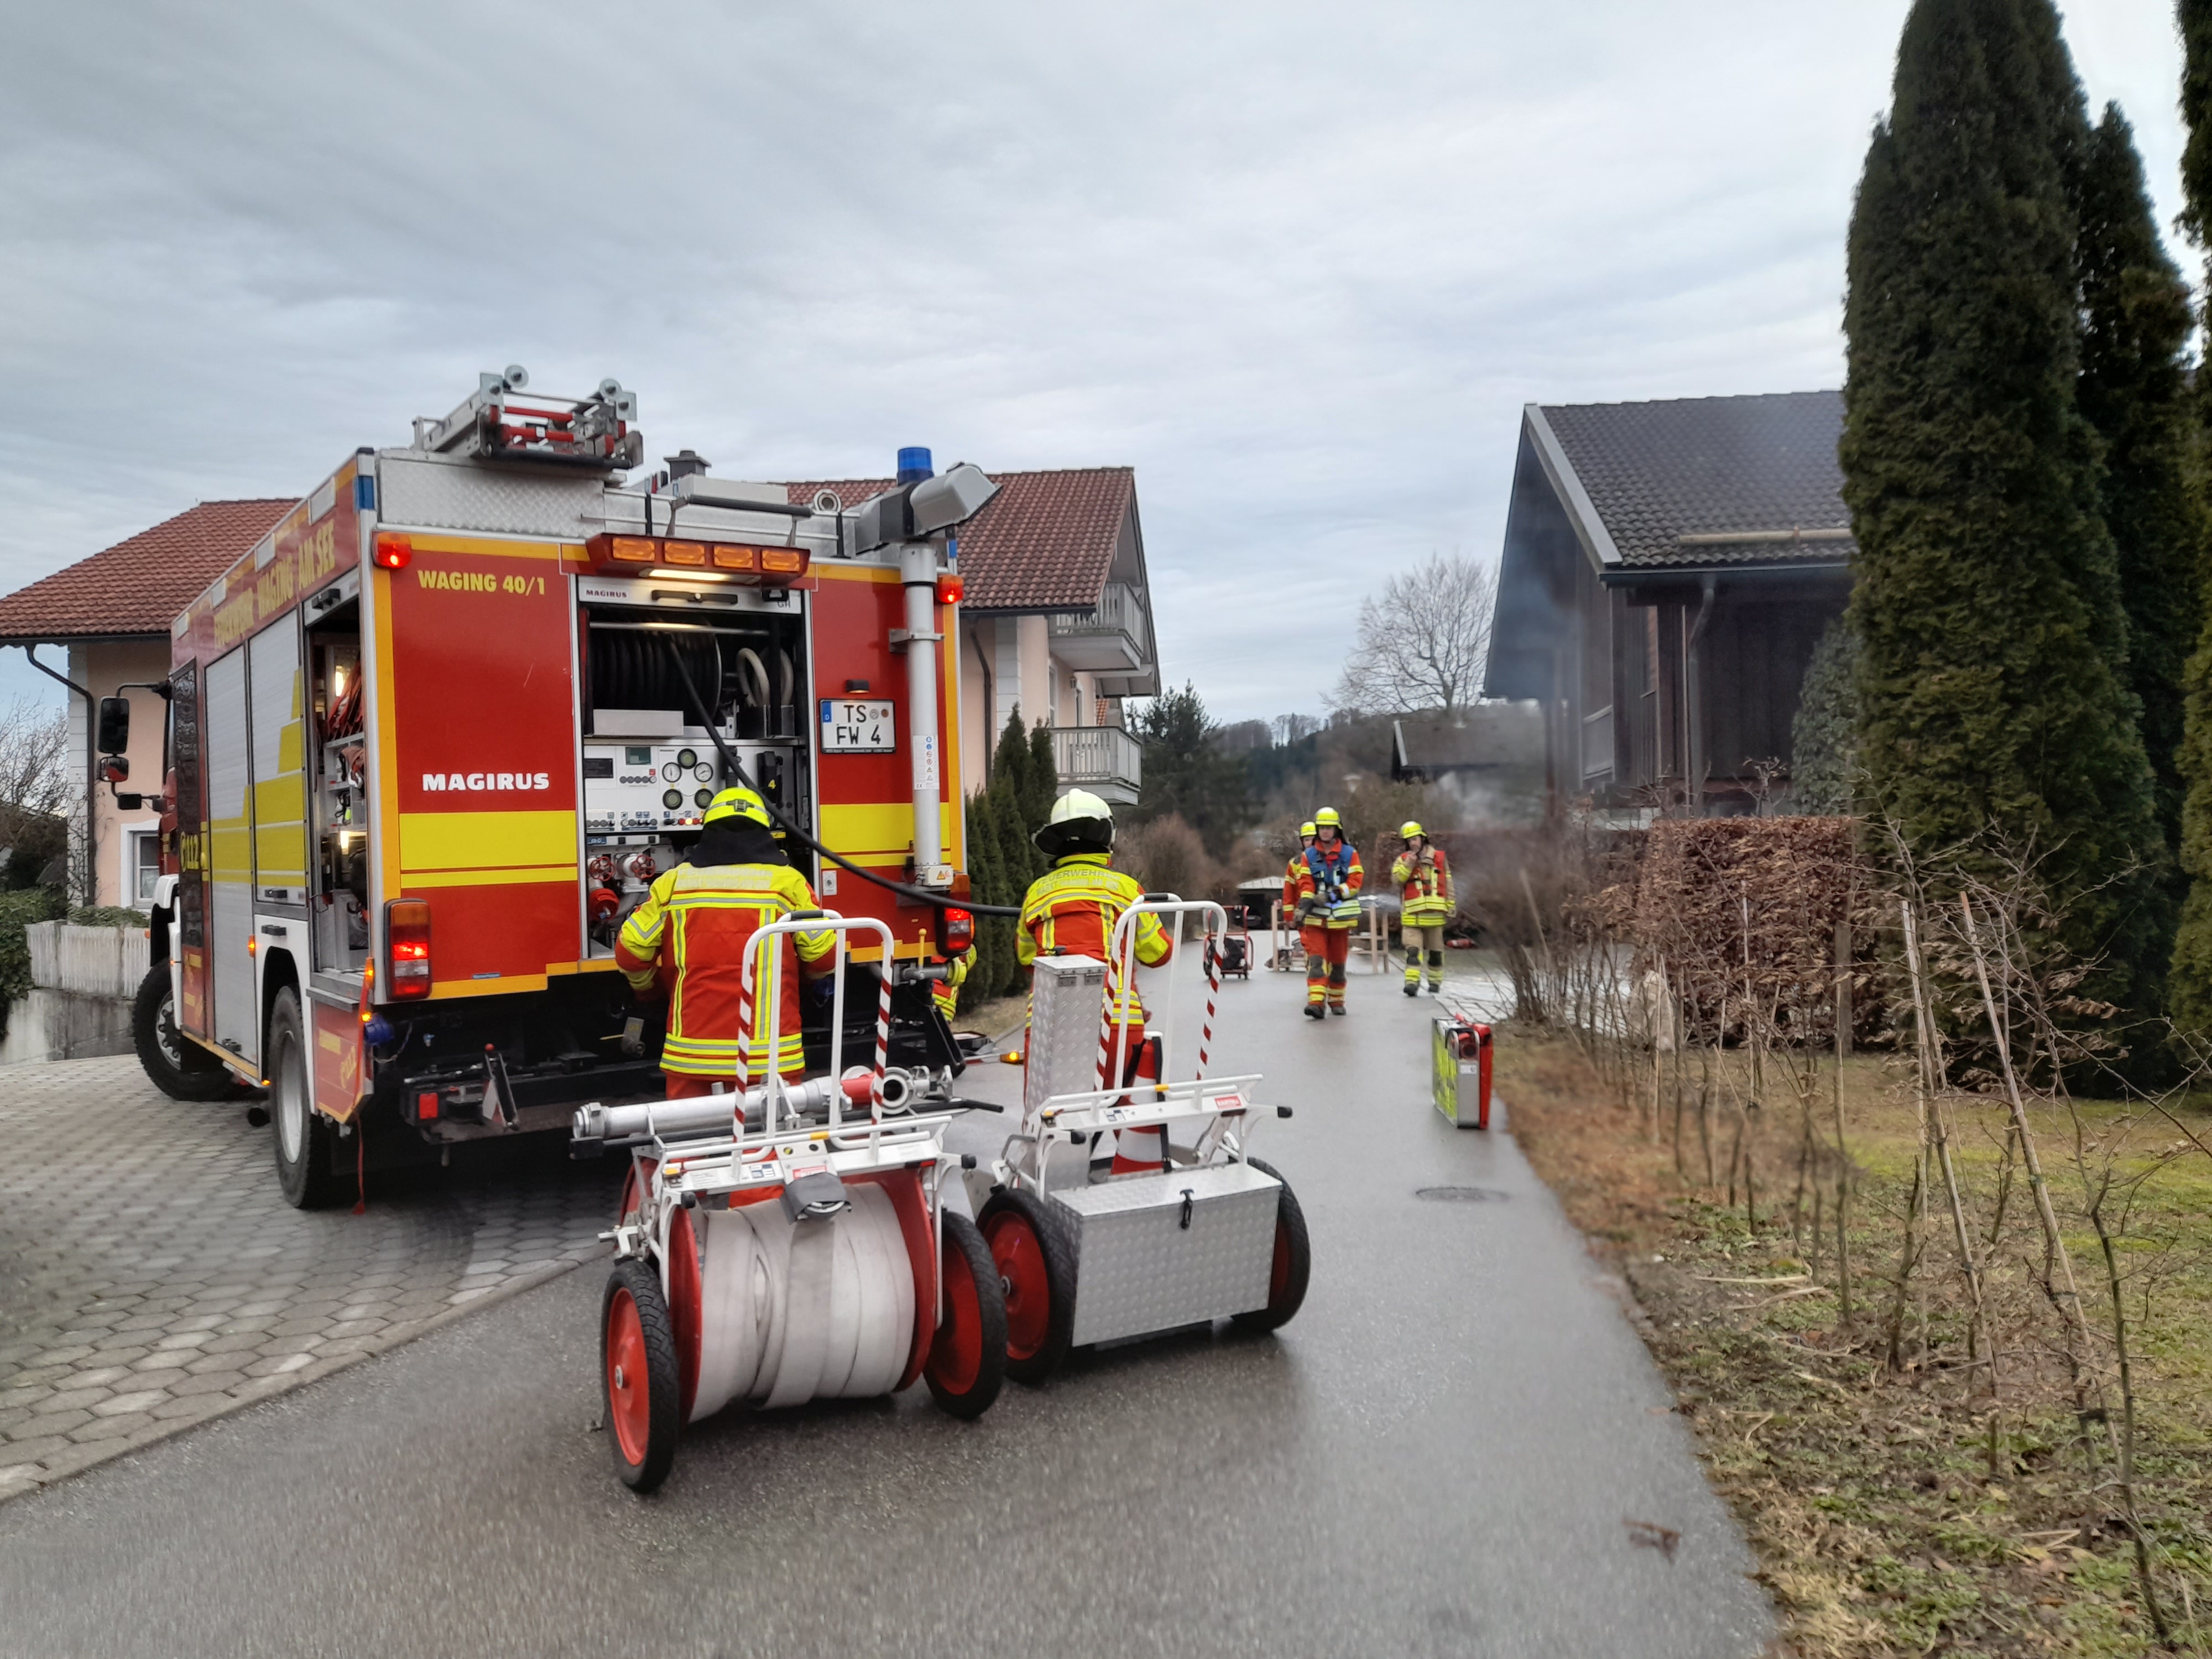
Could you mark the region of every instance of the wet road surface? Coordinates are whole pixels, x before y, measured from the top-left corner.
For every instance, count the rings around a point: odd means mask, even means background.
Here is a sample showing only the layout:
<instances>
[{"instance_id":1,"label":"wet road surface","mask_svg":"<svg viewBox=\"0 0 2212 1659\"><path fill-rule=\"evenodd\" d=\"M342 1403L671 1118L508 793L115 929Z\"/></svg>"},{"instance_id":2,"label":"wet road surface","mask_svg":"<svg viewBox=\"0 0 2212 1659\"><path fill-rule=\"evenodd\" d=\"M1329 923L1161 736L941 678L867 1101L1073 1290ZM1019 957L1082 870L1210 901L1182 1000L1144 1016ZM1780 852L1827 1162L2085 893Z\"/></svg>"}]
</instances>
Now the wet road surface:
<instances>
[{"instance_id":1,"label":"wet road surface","mask_svg":"<svg viewBox=\"0 0 2212 1659\"><path fill-rule=\"evenodd\" d=\"M1455 1131L1427 1105L1429 1002L1407 1002L1388 981L1354 979L1352 1016L1316 1026L1297 1015L1297 984L1267 974L1224 988L1216 1073L1261 1069L1296 1118L1263 1125L1253 1145L1298 1191L1313 1237L1313 1285L1299 1317L1275 1336L1191 1333L1077 1358L1041 1390L1012 1386L977 1424L944 1418L919 1386L895 1401L718 1418L687 1431L668 1486L641 1501L617 1483L596 1417L599 1267L587 1267L390 1354L0 1508L0 1651L91 1655L830 1654L1728 1656L1757 1654L1775 1629L1744 1542L1704 1480L1664 1386L1591 1261L1506 1134ZM1006 1121L978 1115L955 1131L957 1149L992 1152ZM977 1092L1012 1100L1018 1073L994 1066L970 1073ZM1680 1534L1671 1554L1638 1542L1634 1522Z\"/></svg>"}]
</instances>

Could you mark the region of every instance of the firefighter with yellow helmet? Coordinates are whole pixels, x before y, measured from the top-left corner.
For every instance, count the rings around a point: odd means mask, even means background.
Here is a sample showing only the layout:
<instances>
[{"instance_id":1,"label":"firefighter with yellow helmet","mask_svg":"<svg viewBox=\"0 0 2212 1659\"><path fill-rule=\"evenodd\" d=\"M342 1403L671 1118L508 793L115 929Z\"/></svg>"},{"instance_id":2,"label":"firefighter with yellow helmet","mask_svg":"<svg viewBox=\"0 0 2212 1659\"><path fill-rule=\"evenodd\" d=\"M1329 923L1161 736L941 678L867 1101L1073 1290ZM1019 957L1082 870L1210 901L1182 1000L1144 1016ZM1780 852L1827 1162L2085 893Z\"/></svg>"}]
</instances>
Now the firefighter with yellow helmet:
<instances>
[{"instance_id":1,"label":"firefighter with yellow helmet","mask_svg":"<svg viewBox=\"0 0 2212 1659\"><path fill-rule=\"evenodd\" d=\"M1284 878L1280 904L1280 917L1285 930L1296 931L1299 873L1303 866L1304 850L1312 846L1317 828L1310 819L1298 825L1299 850L1287 860Z\"/></svg>"},{"instance_id":2,"label":"firefighter with yellow helmet","mask_svg":"<svg viewBox=\"0 0 2212 1659\"><path fill-rule=\"evenodd\" d=\"M1146 1013L1134 985L1114 982L1119 960L1112 952L1113 935L1121 915L1143 896L1141 885L1131 876L1109 867L1115 827L1109 803L1091 792L1074 789L1056 799L1048 823L1032 837L1036 847L1053 860L1053 868L1031 884L1023 901L1017 936L1018 959L1026 969L1042 954L1081 955L1109 963L1109 992L1112 1027L1106 1038L1109 1052L1127 1054L1123 1084L1158 1075L1158 1045L1146 1041ZM1114 1173L1164 1168L1164 1131L1147 1128L1118 1132ZM1135 923L1134 960L1145 967L1160 966L1172 956L1174 939L1155 915L1146 913Z\"/></svg>"},{"instance_id":3,"label":"firefighter with yellow helmet","mask_svg":"<svg viewBox=\"0 0 2212 1659\"><path fill-rule=\"evenodd\" d=\"M666 1034L661 1061L670 1099L707 1095L726 1082L734 1088L741 1052L747 1079L757 1086L770 1069L770 1033L775 1036L775 1068L789 1079L804 1071L799 1005L800 982L826 977L835 968L834 935L824 929L785 936L778 1010L770 1006L769 957L757 966L750 1030L741 1018L741 978L750 941L760 927L818 907L810 885L772 836L766 808L753 789L726 787L713 798L703 816L703 830L684 862L659 876L619 931L616 961L635 991L647 994L658 981L668 994Z\"/></svg>"},{"instance_id":4,"label":"firefighter with yellow helmet","mask_svg":"<svg viewBox=\"0 0 2212 1659\"><path fill-rule=\"evenodd\" d=\"M1343 838L1340 815L1334 807L1324 807L1315 814L1316 839L1297 859L1297 911L1307 957L1307 1017L1322 1020L1327 1012L1346 1014L1346 970L1351 935L1360 917L1358 895L1364 884L1364 871L1357 851Z\"/></svg>"},{"instance_id":5,"label":"firefighter with yellow helmet","mask_svg":"<svg viewBox=\"0 0 2212 1659\"><path fill-rule=\"evenodd\" d=\"M1419 823L1409 820L1401 825L1400 835L1404 848L1391 864L1391 880L1401 890L1402 941L1405 948L1404 993L1408 998L1418 995L1421 988L1425 952L1429 995L1438 996L1443 984L1444 929L1455 907L1455 888L1446 854L1430 841Z\"/></svg>"}]
</instances>

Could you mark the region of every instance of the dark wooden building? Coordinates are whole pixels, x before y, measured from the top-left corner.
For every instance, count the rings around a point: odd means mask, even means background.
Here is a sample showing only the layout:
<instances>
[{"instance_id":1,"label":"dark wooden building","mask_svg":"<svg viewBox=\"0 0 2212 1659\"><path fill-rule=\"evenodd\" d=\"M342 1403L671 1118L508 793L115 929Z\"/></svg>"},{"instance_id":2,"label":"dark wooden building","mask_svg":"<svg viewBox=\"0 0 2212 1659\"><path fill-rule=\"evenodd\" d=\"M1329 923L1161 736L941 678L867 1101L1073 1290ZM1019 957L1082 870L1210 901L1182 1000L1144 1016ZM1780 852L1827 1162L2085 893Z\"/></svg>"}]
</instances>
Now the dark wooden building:
<instances>
[{"instance_id":1,"label":"dark wooden building","mask_svg":"<svg viewBox=\"0 0 2212 1659\"><path fill-rule=\"evenodd\" d=\"M1724 815L1753 807L1762 768L1786 775L1802 682L1816 641L1846 603L1853 550L1837 456L1842 395L1820 392L1616 404L1526 406L1510 500L1485 694L1538 700L1546 710L1547 771L1558 798L1585 796L1613 812L1672 809Z\"/></svg>"}]
</instances>

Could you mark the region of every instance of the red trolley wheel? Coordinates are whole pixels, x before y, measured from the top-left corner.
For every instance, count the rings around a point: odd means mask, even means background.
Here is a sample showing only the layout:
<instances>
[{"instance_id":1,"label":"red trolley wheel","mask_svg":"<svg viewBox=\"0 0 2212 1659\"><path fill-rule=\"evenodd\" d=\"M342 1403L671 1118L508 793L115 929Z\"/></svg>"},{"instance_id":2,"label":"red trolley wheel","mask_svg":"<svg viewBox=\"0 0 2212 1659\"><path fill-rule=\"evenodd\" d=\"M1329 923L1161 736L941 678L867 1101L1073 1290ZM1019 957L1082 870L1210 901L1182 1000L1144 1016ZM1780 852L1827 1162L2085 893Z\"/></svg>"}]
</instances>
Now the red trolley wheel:
<instances>
[{"instance_id":1,"label":"red trolley wheel","mask_svg":"<svg viewBox=\"0 0 2212 1659\"><path fill-rule=\"evenodd\" d=\"M649 1263L632 1258L617 1262L603 1300L603 1382L605 1417L619 1475L634 1490L647 1493L659 1487L672 1467L679 1426L678 1372L675 1340L658 1280Z\"/></svg>"},{"instance_id":2,"label":"red trolley wheel","mask_svg":"<svg viewBox=\"0 0 2212 1659\"><path fill-rule=\"evenodd\" d=\"M923 1375L939 1408L963 1420L979 1417L996 1400L1006 1368L1006 1308L996 1265L976 1225L966 1217L948 1210L941 1217L942 1309Z\"/></svg>"},{"instance_id":3,"label":"red trolley wheel","mask_svg":"<svg viewBox=\"0 0 2212 1659\"><path fill-rule=\"evenodd\" d=\"M993 1256L1005 1293L1007 1334L1006 1376L1031 1385L1047 1379L1065 1359L1071 1344L1075 1296L1075 1277L1070 1255L1045 1212L1042 1200L1030 1193L1002 1191L993 1195L982 1209L980 1224Z\"/></svg>"},{"instance_id":4,"label":"red trolley wheel","mask_svg":"<svg viewBox=\"0 0 2212 1659\"><path fill-rule=\"evenodd\" d=\"M1255 1158L1248 1160L1251 1167L1275 1178L1280 1184L1268 1301L1263 1308L1233 1316L1239 1328L1270 1332L1288 1322L1302 1304L1308 1285L1310 1269L1310 1240L1302 1210L1290 1186L1271 1165Z\"/></svg>"}]
</instances>

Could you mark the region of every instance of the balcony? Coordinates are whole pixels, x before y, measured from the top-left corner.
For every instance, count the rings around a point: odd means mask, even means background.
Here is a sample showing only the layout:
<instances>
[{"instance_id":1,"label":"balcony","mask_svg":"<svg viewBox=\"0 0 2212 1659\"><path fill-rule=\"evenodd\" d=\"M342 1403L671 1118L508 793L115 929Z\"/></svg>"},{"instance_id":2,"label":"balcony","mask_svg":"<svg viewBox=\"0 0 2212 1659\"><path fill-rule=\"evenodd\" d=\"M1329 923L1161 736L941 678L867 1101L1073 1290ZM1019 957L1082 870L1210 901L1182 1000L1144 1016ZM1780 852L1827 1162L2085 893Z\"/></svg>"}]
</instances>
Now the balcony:
<instances>
[{"instance_id":1,"label":"balcony","mask_svg":"<svg viewBox=\"0 0 2212 1659\"><path fill-rule=\"evenodd\" d=\"M1090 612L1054 614L1048 617L1051 655L1071 670L1125 676L1149 667L1151 629L1143 602L1136 589L1124 583L1106 583L1097 607Z\"/></svg>"},{"instance_id":2,"label":"balcony","mask_svg":"<svg viewBox=\"0 0 2212 1659\"><path fill-rule=\"evenodd\" d=\"M1115 804L1133 805L1139 799L1141 781L1141 746L1127 732L1117 726L1053 727L1052 735L1060 787L1085 788Z\"/></svg>"}]
</instances>

